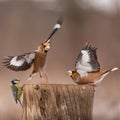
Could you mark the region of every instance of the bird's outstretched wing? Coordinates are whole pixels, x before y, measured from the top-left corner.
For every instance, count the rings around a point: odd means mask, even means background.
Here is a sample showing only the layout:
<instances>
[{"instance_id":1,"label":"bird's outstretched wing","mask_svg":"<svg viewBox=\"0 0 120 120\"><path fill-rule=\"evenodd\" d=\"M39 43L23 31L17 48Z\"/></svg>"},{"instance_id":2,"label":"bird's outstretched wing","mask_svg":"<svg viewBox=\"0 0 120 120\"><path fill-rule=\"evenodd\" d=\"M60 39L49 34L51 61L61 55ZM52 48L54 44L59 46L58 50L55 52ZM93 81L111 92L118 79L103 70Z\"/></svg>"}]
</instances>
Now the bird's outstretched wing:
<instances>
[{"instance_id":1,"label":"bird's outstretched wing","mask_svg":"<svg viewBox=\"0 0 120 120\"><path fill-rule=\"evenodd\" d=\"M35 53L34 52L32 53L26 53L22 55L14 56L9 56L4 58L3 64L8 68L14 71L23 71L29 69L31 67L35 57Z\"/></svg>"},{"instance_id":2,"label":"bird's outstretched wing","mask_svg":"<svg viewBox=\"0 0 120 120\"><path fill-rule=\"evenodd\" d=\"M75 67L79 73L79 71L92 72L96 72L100 70L100 65L98 61L97 60L96 49L98 48L93 47L90 43L86 43L86 44L82 50L81 51L78 57L76 62Z\"/></svg>"},{"instance_id":3,"label":"bird's outstretched wing","mask_svg":"<svg viewBox=\"0 0 120 120\"><path fill-rule=\"evenodd\" d=\"M63 22L63 17L61 16L57 21L53 28L53 29L46 41L49 42L51 41L51 38L61 26Z\"/></svg>"}]
</instances>

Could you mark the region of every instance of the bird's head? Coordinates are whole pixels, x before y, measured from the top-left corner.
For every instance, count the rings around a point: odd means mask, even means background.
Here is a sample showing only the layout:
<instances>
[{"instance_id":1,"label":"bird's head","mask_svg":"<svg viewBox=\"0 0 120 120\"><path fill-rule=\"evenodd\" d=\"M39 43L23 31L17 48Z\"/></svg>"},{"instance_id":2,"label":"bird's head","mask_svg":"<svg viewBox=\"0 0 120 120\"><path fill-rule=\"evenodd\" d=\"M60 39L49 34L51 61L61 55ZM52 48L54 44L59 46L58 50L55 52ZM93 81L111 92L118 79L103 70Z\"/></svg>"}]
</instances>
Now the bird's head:
<instances>
[{"instance_id":1,"label":"bird's head","mask_svg":"<svg viewBox=\"0 0 120 120\"><path fill-rule=\"evenodd\" d=\"M11 79L11 85L17 84L21 81L17 79L13 79L12 81Z\"/></svg>"},{"instance_id":2,"label":"bird's head","mask_svg":"<svg viewBox=\"0 0 120 120\"><path fill-rule=\"evenodd\" d=\"M79 73L75 70L71 71L70 69L67 73L74 81L78 80L80 77Z\"/></svg>"},{"instance_id":3,"label":"bird's head","mask_svg":"<svg viewBox=\"0 0 120 120\"><path fill-rule=\"evenodd\" d=\"M41 43L42 44L38 47L37 51L39 51L44 54L45 53L47 53L50 49L50 42L46 42L48 41Z\"/></svg>"}]
</instances>

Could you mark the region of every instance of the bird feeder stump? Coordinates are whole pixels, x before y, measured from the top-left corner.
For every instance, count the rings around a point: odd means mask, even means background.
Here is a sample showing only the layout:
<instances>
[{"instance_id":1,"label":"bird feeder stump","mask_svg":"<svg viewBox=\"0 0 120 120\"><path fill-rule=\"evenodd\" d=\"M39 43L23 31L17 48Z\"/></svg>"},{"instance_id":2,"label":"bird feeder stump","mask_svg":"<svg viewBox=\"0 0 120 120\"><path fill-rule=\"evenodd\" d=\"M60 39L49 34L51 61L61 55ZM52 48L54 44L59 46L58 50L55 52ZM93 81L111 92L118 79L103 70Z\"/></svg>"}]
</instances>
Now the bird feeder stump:
<instances>
[{"instance_id":1,"label":"bird feeder stump","mask_svg":"<svg viewBox=\"0 0 120 120\"><path fill-rule=\"evenodd\" d=\"M92 115L93 111L93 106L94 92L94 88L93 86L85 85L69 85L51 84L42 85L38 84L25 84L23 90L23 120L91 120L93 119Z\"/></svg>"}]
</instances>

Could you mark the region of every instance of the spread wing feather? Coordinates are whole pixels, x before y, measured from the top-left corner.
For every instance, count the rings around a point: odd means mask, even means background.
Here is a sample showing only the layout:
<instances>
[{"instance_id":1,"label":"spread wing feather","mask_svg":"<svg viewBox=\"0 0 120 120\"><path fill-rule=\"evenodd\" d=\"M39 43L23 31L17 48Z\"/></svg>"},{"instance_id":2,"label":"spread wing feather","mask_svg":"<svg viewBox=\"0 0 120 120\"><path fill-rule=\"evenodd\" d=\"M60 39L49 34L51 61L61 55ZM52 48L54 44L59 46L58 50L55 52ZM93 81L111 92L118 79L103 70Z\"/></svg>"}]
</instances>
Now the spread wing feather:
<instances>
[{"instance_id":1,"label":"spread wing feather","mask_svg":"<svg viewBox=\"0 0 120 120\"><path fill-rule=\"evenodd\" d=\"M96 48L94 47L89 43L87 43L81 51L77 59L75 66L78 72L80 71L91 72L96 72L100 70L100 65L98 61L97 62Z\"/></svg>"},{"instance_id":2,"label":"spread wing feather","mask_svg":"<svg viewBox=\"0 0 120 120\"><path fill-rule=\"evenodd\" d=\"M4 59L3 64L8 68L14 71L23 71L29 69L31 67L35 57L35 53L25 53L25 54L17 56L9 56L5 58Z\"/></svg>"},{"instance_id":3,"label":"spread wing feather","mask_svg":"<svg viewBox=\"0 0 120 120\"><path fill-rule=\"evenodd\" d=\"M63 17L61 16L57 21L53 28L53 29L46 41L49 42L50 42L52 37L62 25L63 23Z\"/></svg>"}]
</instances>

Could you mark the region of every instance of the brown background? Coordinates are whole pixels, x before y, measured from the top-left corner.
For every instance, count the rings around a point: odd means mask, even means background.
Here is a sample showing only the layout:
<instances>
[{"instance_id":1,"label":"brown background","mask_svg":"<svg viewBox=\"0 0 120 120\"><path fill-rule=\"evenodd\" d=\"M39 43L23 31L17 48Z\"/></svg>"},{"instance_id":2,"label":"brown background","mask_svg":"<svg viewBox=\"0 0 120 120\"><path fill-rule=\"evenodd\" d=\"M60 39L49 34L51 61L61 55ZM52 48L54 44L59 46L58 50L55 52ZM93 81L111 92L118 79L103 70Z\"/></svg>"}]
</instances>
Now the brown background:
<instances>
[{"instance_id":1,"label":"brown background","mask_svg":"<svg viewBox=\"0 0 120 120\"><path fill-rule=\"evenodd\" d=\"M24 72L14 72L7 69L2 65L2 60L4 56L14 55L18 55L27 52L34 51L41 42L45 40L48 36L52 28L59 16L63 15L64 19L64 23L62 27L55 35L52 42L52 47L48 54L47 61L47 65L45 69L49 79L49 83L64 84L74 84L70 77L65 73L69 70L74 68L75 61L78 54L86 42L88 41L98 48L97 52L99 61L102 69L103 68L120 67L120 12L119 8L118 1L115 1L114 5L114 9L107 11L96 8L86 3L81 0L81 3L76 0L76 2L72 0L52 0L48 2L28 1L21 1L23 2L17 1L0 2L0 120L21 120L22 111L19 105L16 105L11 92L10 85L10 80L14 78L21 79L21 84L28 83L38 83L40 80L39 75L36 75L32 81L27 81L28 76L31 70ZM100 83L96 89L94 103L94 111L93 113L95 120L120 120L120 92L119 94L120 78L119 71L116 71L108 76Z\"/></svg>"}]
</instances>

